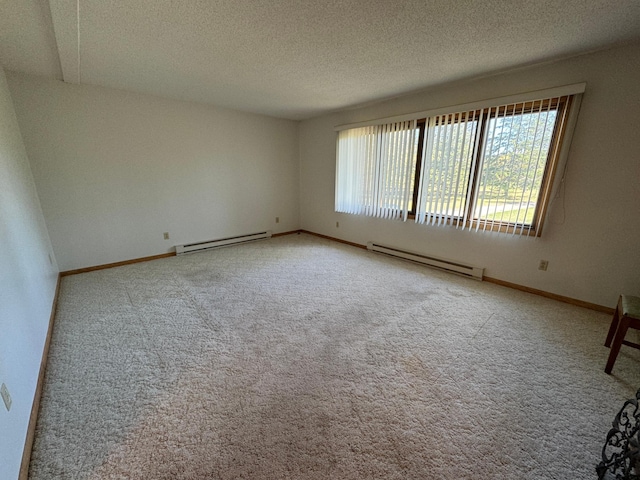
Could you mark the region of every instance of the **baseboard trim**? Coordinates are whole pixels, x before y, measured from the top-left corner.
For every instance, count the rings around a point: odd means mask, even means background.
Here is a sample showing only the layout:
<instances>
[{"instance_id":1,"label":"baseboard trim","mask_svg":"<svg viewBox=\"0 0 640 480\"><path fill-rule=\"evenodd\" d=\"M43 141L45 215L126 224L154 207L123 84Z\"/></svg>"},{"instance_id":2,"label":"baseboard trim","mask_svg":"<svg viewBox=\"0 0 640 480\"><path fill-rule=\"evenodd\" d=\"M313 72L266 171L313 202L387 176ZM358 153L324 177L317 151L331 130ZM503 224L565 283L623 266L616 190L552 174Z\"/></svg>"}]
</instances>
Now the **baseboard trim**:
<instances>
[{"instance_id":1,"label":"baseboard trim","mask_svg":"<svg viewBox=\"0 0 640 480\"><path fill-rule=\"evenodd\" d=\"M297 234L301 232L301 230L293 230L291 231L276 233L272 234L272 238L277 237L295 234Z\"/></svg>"},{"instance_id":2,"label":"baseboard trim","mask_svg":"<svg viewBox=\"0 0 640 480\"><path fill-rule=\"evenodd\" d=\"M36 429L45 374L47 366L48 356L59 295L62 275L59 273L57 279L56 287L53 300L47 333L45 340L36 387L29 420L28 427L19 473L18 480L27 480L28 478L30 459L35 436Z\"/></svg>"},{"instance_id":3,"label":"baseboard trim","mask_svg":"<svg viewBox=\"0 0 640 480\"><path fill-rule=\"evenodd\" d=\"M300 233L304 233L315 236L321 238L331 240L340 243L363 249L367 249L366 245L364 245L348 241L333 237L321 234L306 230L300 230Z\"/></svg>"},{"instance_id":4,"label":"baseboard trim","mask_svg":"<svg viewBox=\"0 0 640 480\"><path fill-rule=\"evenodd\" d=\"M608 307L537 289L495 278L484 276L483 280L491 283L521 291L534 294L566 303L613 315L614 308ZM149 261L176 256L175 251L163 254L138 258L129 260L61 272L59 276L65 276L89 272ZM366 250L366 245L359 244L334 237L302 229L273 234L271 238L301 233L303 233Z\"/></svg>"},{"instance_id":5,"label":"baseboard trim","mask_svg":"<svg viewBox=\"0 0 640 480\"><path fill-rule=\"evenodd\" d=\"M165 258L176 256L176 252L170 252L168 253L151 256L144 257L117 262L78 269L72 270L64 271L59 274L62 276L66 276L112 268L127 265L144 262Z\"/></svg>"},{"instance_id":6,"label":"baseboard trim","mask_svg":"<svg viewBox=\"0 0 640 480\"><path fill-rule=\"evenodd\" d=\"M60 272L60 276L66 276L95 271L117 267L127 265L149 261L176 256L176 252L168 252L168 253L151 256L143 257L112 263L99 265ZM291 231L273 234L272 237L276 237L300 233L302 230L295 230Z\"/></svg>"},{"instance_id":7,"label":"baseboard trim","mask_svg":"<svg viewBox=\"0 0 640 480\"><path fill-rule=\"evenodd\" d=\"M494 284L533 294L581 307L613 315L615 309L608 307L568 297L510 282L491 277L484 276L483 280ZM333 237L305 230L300 230L301 233L306 233L311 235L345 244L360 248L367 249L366 245L362 245Z\"/></svg>"},{"instance_id":8,"label":"baseboard trim","mask_svg":"<svg viewBox=\"0 0 640 480\"><path fill-rule=\"evenodd\" d=\"M615 309L597 304L596 304L549 292L517 284L491 277L484 276L483 280L498 285L503 286L525 292L534 294L566 303L585 308L613 315Z\"/></svg>"}]
</instances>

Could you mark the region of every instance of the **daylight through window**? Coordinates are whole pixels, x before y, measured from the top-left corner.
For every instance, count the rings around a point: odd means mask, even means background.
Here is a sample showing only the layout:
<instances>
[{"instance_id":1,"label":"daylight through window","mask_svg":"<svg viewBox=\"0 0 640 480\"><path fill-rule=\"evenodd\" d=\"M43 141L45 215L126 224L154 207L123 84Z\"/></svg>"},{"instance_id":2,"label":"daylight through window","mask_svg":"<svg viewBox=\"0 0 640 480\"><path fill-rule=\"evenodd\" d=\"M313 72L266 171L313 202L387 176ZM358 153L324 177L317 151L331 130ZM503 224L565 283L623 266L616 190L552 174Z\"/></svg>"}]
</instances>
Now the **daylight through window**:
<instances>
[{"instance_id":1,"label":"daylight through window","mask_svg":"<svg viewBox=\"0 0 640 480\"><path fill-rule=\"evenodd\" d=\"M460 228L496 231L528 235L539 235L550 198L553 179L573 97L557 97L432 116L420 119L347 129L339 132L337 152L336 211L388 218L415 218L415 222L430 225L450 225Z\"/></svg>"}]
</instances>

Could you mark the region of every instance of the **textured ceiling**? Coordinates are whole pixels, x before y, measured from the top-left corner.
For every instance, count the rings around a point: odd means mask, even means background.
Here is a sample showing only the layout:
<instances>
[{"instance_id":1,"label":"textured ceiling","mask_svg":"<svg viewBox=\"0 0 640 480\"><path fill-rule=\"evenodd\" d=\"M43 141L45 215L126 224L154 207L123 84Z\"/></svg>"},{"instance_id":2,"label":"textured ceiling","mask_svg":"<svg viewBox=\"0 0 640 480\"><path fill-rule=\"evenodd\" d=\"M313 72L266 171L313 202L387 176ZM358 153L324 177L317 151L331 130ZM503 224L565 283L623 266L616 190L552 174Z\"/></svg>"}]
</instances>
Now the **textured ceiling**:
<instances>
[{"instance_id":1,"label":"textured ceiling","mask_svg":"<svg viewBox=\"0 0 640 480\"><path fill-rule=\"evenodd\" d=\"M292 119L306 118L342 108L386 98L442 83L640 40L640 0L396 0L79 0L79 32L78 36L78 0L0 0L0 62L6 69L62 78L66 81L93 84L206 103Z\"/></svg>"}]
</instances>

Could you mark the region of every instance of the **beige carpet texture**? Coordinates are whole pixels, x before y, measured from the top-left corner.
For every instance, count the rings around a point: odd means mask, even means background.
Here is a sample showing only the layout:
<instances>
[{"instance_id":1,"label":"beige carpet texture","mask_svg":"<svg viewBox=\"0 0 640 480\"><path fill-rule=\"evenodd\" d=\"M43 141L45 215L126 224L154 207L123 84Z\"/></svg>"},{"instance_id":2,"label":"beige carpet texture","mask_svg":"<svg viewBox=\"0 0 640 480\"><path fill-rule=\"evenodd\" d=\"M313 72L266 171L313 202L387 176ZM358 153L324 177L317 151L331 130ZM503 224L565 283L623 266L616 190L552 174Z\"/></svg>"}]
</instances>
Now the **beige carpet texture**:
<instances>
[{"instance_id":1,"label":"beige carpet texture","mask_svg":"<svg viewBox=\"0 0 640 480\"><path fill-rule=\"evenodd\" d=\"M199 253L63 277L30 468L30 479L351 479L596 479L595 468L615 414L640 386L640 351L623 346L611 377L603 372L609 350L603 346L611 316L518 291L469 279L301 233Z\"/></svg>"}]
</instances>

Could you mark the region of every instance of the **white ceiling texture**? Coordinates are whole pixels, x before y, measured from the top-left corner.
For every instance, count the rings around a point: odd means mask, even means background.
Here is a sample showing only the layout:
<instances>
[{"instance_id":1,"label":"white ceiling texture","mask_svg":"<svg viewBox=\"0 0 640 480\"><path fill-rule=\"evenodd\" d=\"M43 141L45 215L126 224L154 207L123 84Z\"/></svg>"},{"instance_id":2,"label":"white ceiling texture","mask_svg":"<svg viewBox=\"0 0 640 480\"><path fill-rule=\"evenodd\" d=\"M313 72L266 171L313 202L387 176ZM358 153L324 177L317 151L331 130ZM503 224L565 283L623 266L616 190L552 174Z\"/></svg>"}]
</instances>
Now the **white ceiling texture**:
<instances>
[{"instance_id":1,"label":"white ceiling texture","mask_svg":"<svg viewBox=\"0 0 640 480\"><path fill-rule=\"evenodd\" d=\"M181 0L0 0L0 64L7 70L38 74L74 83L92 84L211 104L290 119L303 119L336 110L396 96L431 86L607 48L616 45L640 41L640 0Z\"/></svg>"}]
</instances>

